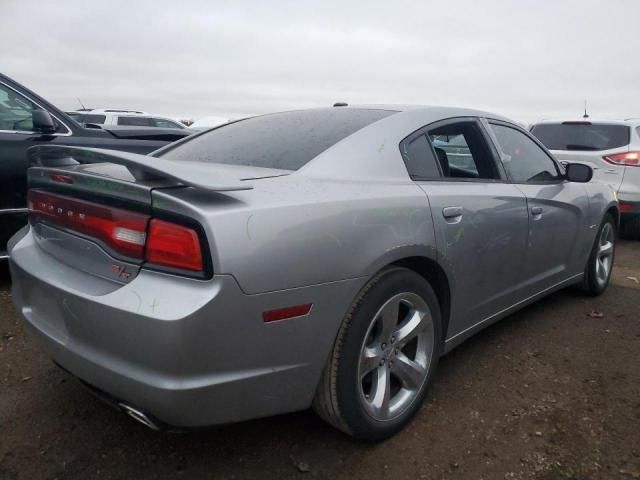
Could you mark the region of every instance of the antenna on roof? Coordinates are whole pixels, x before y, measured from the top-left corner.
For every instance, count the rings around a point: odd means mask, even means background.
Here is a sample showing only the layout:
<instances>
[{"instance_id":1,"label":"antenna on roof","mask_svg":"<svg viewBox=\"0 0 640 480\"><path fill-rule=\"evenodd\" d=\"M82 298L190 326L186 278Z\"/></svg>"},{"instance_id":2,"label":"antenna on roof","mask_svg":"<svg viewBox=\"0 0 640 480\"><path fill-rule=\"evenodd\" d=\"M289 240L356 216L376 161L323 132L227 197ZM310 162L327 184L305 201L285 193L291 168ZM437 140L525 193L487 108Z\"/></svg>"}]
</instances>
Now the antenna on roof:
<instances>
[{"instance_id":1,"label":"antenna on roof","mask_svg":"<svg viewBox=\"0 0 640 480\"><path fill-rule=\"evenodd\" d=\"M82 102L78 97L77 99L81 106L83 110L87 110Z\"/></svg>"},{"instance_id":2,"label":"antenna on roof","mask_svg":"<svg viewBox=\"0 0 640 480\"><path fill-rule=\"evenodd\" d=\"M584 103L584 113L583 118L585 119L589 118L589 116L587 112L587 101L585 98Z\"/></svg>"}]
</instances>

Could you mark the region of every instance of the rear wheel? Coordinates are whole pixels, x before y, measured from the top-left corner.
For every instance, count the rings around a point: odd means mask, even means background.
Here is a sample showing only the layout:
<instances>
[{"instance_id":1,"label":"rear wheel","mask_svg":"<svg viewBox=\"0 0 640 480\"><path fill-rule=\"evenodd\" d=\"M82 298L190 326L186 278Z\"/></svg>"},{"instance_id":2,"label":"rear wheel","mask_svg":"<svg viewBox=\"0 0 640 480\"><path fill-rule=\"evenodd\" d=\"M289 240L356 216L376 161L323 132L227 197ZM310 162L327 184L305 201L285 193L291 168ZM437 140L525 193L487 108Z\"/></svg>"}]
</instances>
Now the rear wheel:
<instances>
[{"instance_id":1,"label":"rear wheel","mask_svg":"<svg viewBox=\"0 0 640 480\"><path fill-rule=\"evenodd\" d=\"M615 253L616 231L616 225L615 221L611 215L606 214L602 222L594 243L585 271L584 289L589 294L595 296L602 294L606 289L608 285L613 267Z\"/></svg>"},{"instance_id":2,"label":"rear wheel","mask_svg":"<svg viewBox=\"0 0 640 480\"><path fill-rule=\"evenodd\" d=\"M334 426L358 438L373 441L385 439L403 428L420 407L437 364L442 344L440 312L436 296L428 283L415 272L402 268L392 268L382 272L369 282L354 302L342 324L314 400L314 408L319 415Z\"/></svg>"}]
</instances>

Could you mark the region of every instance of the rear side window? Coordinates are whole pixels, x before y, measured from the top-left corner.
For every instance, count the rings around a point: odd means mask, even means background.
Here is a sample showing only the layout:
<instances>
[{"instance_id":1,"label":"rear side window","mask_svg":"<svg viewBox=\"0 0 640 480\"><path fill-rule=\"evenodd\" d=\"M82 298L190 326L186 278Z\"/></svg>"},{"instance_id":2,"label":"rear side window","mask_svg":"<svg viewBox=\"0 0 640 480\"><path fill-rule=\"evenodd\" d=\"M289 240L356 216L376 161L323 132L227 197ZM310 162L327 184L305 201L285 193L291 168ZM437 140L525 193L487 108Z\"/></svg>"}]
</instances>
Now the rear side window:
<instances>
[{"instance_id":1,"label":"rear side window","mask_svg":"<svg viewBox=\"0 0 640 480\"><path fill-rule=\"evenodd\" d=\"M388 110L344 108L292 111L259 116L224 125L178 145L163 153L163 157L169 159L240 165L291 170L297 170L334 144L368 125L369 125L396 112Z\"/></svg>"},{"instance_id":2,"label":"rear side window","mask_svg":"<svg viewBox=\"0 0 640 480\"><path fill-rule=\"evenodd\" d=\"M499 175L494 162L493 157L479 128L475 121L448 122L442 126L431 129L426 132L444 177L452 179L499 179Z\"/></svg>"},{"instance_id":3,"label":"rear side window","mask_svg":"<svg viewBox=\"0 0 640 480\"><path fill-rule=\"evenodd\" d=\"M531 132L550 150L581 151L595 151L612 149L628 145L630 140L630 131L629 126L609 124L593 124L589 122L564 122L562 123L547 123L532 126Z\"/></svg>"},{"instance_id":4,"label":"rear side window","mask_svg":"<svg viewBox=\"0 0 640 480\"><path fill-rule=\"evenodd\" d=\"M153 119L148 117L126 116L119 116L117 120L117 124L119 125L132 126L136 126L155 127L155 123Z\"/></svg>"},{"instance_id":5,"label":"rear side window","mask_svg":"<svg viewBox=\"0 0 640 480\"><path fill-rule=\"evenodd\" d=\"M423 132L417 136L409 140L404 141L401 145L401 152L408 171L412 177L423 178L439 177L440 173L429 144L429 142Z\"/></svg>"}]
</instances>

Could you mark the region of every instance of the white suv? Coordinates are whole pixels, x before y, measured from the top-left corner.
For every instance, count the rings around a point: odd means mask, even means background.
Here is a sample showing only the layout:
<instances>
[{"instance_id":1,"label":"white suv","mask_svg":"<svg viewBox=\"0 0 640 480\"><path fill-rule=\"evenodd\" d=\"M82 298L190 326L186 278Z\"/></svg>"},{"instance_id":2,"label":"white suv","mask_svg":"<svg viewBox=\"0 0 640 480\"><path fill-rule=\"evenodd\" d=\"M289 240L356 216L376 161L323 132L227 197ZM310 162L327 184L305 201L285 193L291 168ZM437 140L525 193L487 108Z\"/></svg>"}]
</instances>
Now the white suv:
<instances>
[{"instance_id":1,"label":"white suv","mask_svg":"<svg viewBox=\"0 0 640 480\"><path fill-rule=\"evenodd\" d=\"M621 221L621 233L625 238L640 239L640 119L629 119L616 121L608 120L594 120L589 117L577 120L545 120L531 126L530 130L554 155L558 160L563 161L587 163L594 169L594 179L609 184L616 193L620 203Z\"/></svg>"},{"instance_id":2,"label":"white suv","mask_svg":"<svg viewBox=\"0 0 640 480\"><path fill-rule=\"evenodd\" d=\"M113 126L134 126L160 128L174 128L183 129L187 127L176 120L161 116L153 115L140 111L109 109L87 109L66 113L79 123L88 124L86 123Z\"/></svg>"}]
</instances>

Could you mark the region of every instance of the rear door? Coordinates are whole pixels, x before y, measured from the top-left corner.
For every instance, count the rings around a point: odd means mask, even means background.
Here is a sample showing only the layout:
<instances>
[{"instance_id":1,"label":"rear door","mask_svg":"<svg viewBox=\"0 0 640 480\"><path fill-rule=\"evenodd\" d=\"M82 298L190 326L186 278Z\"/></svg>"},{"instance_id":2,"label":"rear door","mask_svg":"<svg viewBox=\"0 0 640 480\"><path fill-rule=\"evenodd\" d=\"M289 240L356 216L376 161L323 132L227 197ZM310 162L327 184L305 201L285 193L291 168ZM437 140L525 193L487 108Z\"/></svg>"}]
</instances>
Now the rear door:
<instances>
[{"instance_id":1,"label":"rear door","mask_svg":"<svg viewBox=\"0 0 640 480\"><path fill-rule=\"evenodd\" d=\"M553 154L558 161L563 161L589 164L594 170L594 179L610 185L614 191L618 191L621 185L625 171L625 167L607 162L604 157L614 154L629 151L630 129L627 125L600 123L586 121L570 121L554 123L544 123L532 126L531 131Z\"/></svg>"},{"instance_id":2,"label":"rear door","mask_svg":"<svg viewBox=\"0 0 640 480\"><path fill-rule=\"evenodd\" d=\"M559 166L529 133L511 124L490 120L486 124L495 143L509 180L526 195L529 221L529 234L527 256L523 272L526 279L525 285L528 296L534 295L546 289L582 273L590 246L584 240L589 234L588 214L589 201L587 191L583 184L567 182Z\"/></svg>"},{"instance_id":3,"label":"rear door","mask_svg":"<svg viewBox=\"0 0 640 480\"><path fill-rule=\"evenodd\" d=\"M408 137L401 143L401 151L410 174L427 195L433 217L440 263L448 269L452 279L451 308L449 331L450 338L516 303L521 296L522 269L524 265L528 228L527 206L524 194L516 187L507 182L500 167L495 161L488 142L478 120L473 118L459 118L431 124Z\"/></svg>"}]
</instances>

